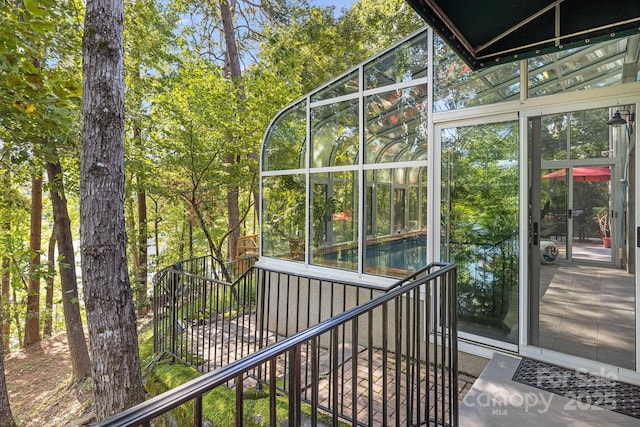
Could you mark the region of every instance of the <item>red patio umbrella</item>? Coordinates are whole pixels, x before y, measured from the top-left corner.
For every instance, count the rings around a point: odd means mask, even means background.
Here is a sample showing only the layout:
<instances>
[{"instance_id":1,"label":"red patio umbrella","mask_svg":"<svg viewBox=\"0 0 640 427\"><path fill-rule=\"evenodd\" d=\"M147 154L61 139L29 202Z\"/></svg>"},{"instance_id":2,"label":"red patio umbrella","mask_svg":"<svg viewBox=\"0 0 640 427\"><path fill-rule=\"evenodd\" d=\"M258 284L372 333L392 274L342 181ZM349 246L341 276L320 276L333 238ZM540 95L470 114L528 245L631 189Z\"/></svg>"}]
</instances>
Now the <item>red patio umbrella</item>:
<instances>
[{"instance_id":1,"label":"red patio umbrella","mask_svg":"<svg viewBox=\"0 0 640 427\"><path fill-rule=\"evenodd\" d=\"M600 182L609 181L611 176L611 171L609 167L573 167L573 181L592 182ZM560 181L566 181L567 168L564 168L542 176L542 178Z\"/></svg>"},{"instance_id":2,"label":"red patio umbrella","mask_svg":"<svg viewBox=\"0 0 640 427\"><path fill-rule=\"evenodd\" d=\"M352 213L349 211L344 211L342 212L334 213L331 218L335 221L344 221L352 219Z\"/></svg>"}]
</instances>

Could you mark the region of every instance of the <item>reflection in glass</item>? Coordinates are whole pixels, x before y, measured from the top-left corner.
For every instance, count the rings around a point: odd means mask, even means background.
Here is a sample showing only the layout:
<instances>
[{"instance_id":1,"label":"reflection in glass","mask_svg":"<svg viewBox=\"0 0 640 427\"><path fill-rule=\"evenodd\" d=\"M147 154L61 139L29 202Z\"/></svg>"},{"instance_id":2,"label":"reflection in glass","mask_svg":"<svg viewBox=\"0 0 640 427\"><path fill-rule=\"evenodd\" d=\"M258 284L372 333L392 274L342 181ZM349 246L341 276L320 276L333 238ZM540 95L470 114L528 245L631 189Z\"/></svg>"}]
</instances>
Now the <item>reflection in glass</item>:
<instances>
[{"instance_id":1,"label":"reflection in glass","mask_svg":"<svg viewBox=\"0 0 640 427\"><path fill-rule=\"evenodd\" d=\"M312 152L311 167L319 167L352 165L358 163L359 139L358 130L359 126L358 113L358 99L312 108L311 113L312 125L311 136Z\"/></svg>"},{"instance_id":2,"label":"reflection in glass","mask_svg":"<svg viewBox=\"0 0 640 427\"><path fill-rule=\"evenodd\" d=\"M617 84L621 83L623 65L627 47L627 39L621 39L615 41L538 56L528 60L529 78L528 84L530 97L537 97L565 91L574 91Z\"/></svg>"},{"instance_id":3,"label":"reflection in glass","mask_svg":"<svg viewBox=\"0 0 640 427\"><path fill-rule=\"evenodd\" d=\"M305 168L306 136L306 102L302 101L283 113L277 118L269 129L268 133L264 141L262 155L263 171L283 170Z\"/></svg>"},{"instance_id":4,"label":"reflection in glass","mask_svg":"<svg viewBox=\"0 0 640 427\"><path fill-rule=\"evenodd\" d=\"M542 120L541 151L542 160L556 160L600 158L603 152L608 154L610 149L608 127L601 125L608 120L608 108L604 108L559 114L543 116Z\"/></svg>"},{"instance_id":5,"label":"reflection in glass","mask_svg":"<svg viewBox=\"0 0 640 427\"><path fill-rule=\"evenodd\" d=\"M428 56L428 44L427 31L424 31L412 39L405 42L375 60L364 66L365 86L365 90L391 85L397 83L406 82L427 76Z\"/></svg>"},{"instance_id":6,"label":"reflection in glass","mask_svg":"<svg viewBox=\"0 0 640 427\"><path fill-rule=\"evenodd\" d=\"M333 83L311 96L311 101L313 102L322 100L335 98L346 95L357 93L359 89L359 84L358 71L355 71L350 74Z\"/></svg>"},{"instance_id":7,"label":"reflection in glass","mask_svg":"<svg viewBox=\"0 0 640 427\"><path fill-rule=\"evenodd\" d=\"M400 156L410 160L427 151L428 126L427 91L426 85L419 85L365 97L365 154L367 163L383 163L397 161Z\"/></svg>"},{"instance_id":8,"label":"reflection in glass","mask_svg":"<svg viewBox=\"0 0 640 427\"><path fill-rule=\"evenodd\" d=\"M608 108L579 111L571 113L571 129L570 158L575 159L598 158L602 157L602 152L608 152L610 147L609 138L609 130L607 126L603 126L602 123L606 123L609 118L608 112Z\"/></svg>"},{"instance_id":9,"label":"reflection in glass","mask_svg":"<svg viewBox=\"0 0 640 427\"><path fill-rule=\"evenodd\" d=\"M262 199L262 254L266 256L297 261L304 261L305 247L305 217L306 213L305 192L305 174L273 176L263 178Z\"/></svg>"},{"instance_id":10,"label":"reflection in glass","mask_svg":"<svg viewBox=\"0 0 640 427\"><path fill-rule=\"evenodd\" d=\"M458 306L461 331L477 334L517 344L518 334L518 273L519 259L518 228L519 206L519 139L517 122L502 123L444 129L441 134L442 146L442 222L443 237L442 258L447 262L458 264Z\"/></svg>"},{"instance_id":11,"label":"reflection in glass","mask_svg":"<svg viewBox=\"0 0 640 427\"><path fill-rule=\"evenodd\" d=\"M358 271L358 180L356 171L322 174L311 174L312 196L310 218L310 238L313 264Z\"/></svg>"},{"instance_id":12,"label":"reflection in glass","mask_svg":"<svg viewBox=\"0 0 640 427\"><path fill-rule=\"evenodd\" d=\"M508 63L478 71L472 71L440 37L434 35L434 112L447 111L482 105L486 105L509 100L518 100L520 91L520 70L518 62Z\"/></svg>"},{"instance_id":13,"label":"reflection in glass","mask_svg":"<svg viewBox=\"0 0 640 427\"><path fill-rule=\"evenodd\" d=\"M366 245L364 249L365 254L365 271L372 274L396 277L403 277L426 264L427 182L427 170L424 166L413 168L403 168L372 170L366 171L365 214Z\"/></svg>"}]
</instances>

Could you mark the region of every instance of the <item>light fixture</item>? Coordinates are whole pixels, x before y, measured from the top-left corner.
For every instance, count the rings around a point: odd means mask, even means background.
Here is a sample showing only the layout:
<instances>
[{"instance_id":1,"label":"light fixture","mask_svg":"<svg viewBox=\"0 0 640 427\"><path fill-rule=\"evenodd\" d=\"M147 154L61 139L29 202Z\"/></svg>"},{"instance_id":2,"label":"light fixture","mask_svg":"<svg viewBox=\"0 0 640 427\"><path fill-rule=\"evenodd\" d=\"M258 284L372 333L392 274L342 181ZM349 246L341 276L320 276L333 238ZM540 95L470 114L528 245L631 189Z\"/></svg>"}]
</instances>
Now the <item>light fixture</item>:
<instances>
[{"instance_id":1,"label":"light fixture","mask_svg":"<svg viewBox=\"0 0 640 427\"><path fill-rule=\"evenodd\" d=\"M620 111L616 111L612 118L606 123L610 126L618 126L625 125L627 124L627 120L626 120L621 116L623 115L628 116L630 122L634 122L635 118L635 114L627 110L618 110Z\"/></svg>"}]
</instances>

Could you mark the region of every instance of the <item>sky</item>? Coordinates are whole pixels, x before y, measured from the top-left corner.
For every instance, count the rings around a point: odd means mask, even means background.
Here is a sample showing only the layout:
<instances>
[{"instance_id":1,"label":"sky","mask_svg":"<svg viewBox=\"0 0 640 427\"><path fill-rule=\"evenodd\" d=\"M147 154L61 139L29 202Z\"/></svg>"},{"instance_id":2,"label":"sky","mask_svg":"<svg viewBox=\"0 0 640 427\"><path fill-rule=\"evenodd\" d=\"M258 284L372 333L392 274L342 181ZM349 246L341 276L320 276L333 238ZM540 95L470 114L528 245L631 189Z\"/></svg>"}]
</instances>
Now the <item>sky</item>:
<instances>
[{"instance_id":1,"label":"sky","mask_svg":"<svg viewBox=\"0 0 640 427\"><path fill-rule=\"evenodd\" d=\"M356 0L333 0L335 1L327 0L310 0L311 3L316 5L325 7L330 6L335 6L338 11L343 8L347 8L348 10L355 1Z\"/></svg>"}]
</instances>

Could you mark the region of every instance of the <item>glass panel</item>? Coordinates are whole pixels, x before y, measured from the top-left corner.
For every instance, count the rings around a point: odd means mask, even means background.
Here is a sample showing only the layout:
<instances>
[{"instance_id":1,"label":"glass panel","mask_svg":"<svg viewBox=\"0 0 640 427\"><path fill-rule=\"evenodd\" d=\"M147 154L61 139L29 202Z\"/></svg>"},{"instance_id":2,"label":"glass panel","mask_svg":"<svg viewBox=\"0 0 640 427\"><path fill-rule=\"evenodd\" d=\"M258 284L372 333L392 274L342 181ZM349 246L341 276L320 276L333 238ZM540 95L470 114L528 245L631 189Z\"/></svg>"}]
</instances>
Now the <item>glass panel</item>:
<instances>
[{"instance_id":1,"label":"glass panel","mask_svg":"<svg viewBox=\"0 0 640 427\"><path fill-rule=\"evenodd\" d=\"M568 128L569 119L568 114L559 114L546 116L542 118L542 129L541 152L542 160L564 160L568 158L569 145Z\"/></svg>"},{"instance_id":2,"label":"glass panel","mask_svg":"<svg viewBox=\"0 0 640 427\"><path fill-rule=\"evenodd\" d=\"M602 152L608 153L609 149L609 131L608 126L602 125L609 120L609 108L602 108L575 112L571 113L571 126L570 159L602 158Z\"/></svg>"},{"instance_id":3,"label":"glass panel","mask_svg":"<svg viewBox=\"0 0 640 427\"><path fill-rule=\"evenodd\" d=\"M367 231L365 253L365 269L366 273L395 277L403 277L426 264L426 208L426 168L414 168L420 174L419 170L422 169L422 179L412 184L406 182L407 170L403 168L387 169L366 172L365 213Z\"/></svg>"},{"instance_id":4,"label":"glass panel","mask_svg":"<svg viewBox=\"0 0 640 427\"><path fill-rule=\"evenodd\" d=\"M320 174L312 174L311 179L312 191L311 214L311 234L312 260L313 264L358 271L358 215L357 208L358 186L357 173L354 171L329 173L328 177Z\"/></svg>"},{"instance_id":5,"label":"glass panel","mask_svg":"<svg viewBox=\"0 0 640 427\"><path fill-rule=\"evenodd\" d=\"M375 59L364 67L365 85L365 89L372 89L408 81L427 76L428 58L428 46L427 31L424 32L398 46L387 53Z\"/></svg>"},{"instance_id":6,"label":"glass panel","mask_svg":"<svg viewBox=\"0 0 640 427\"><path fill-rule=\"evenodd\" d=\"M440 37L434 35L434 112L447 111L482 105L486 105L508 100L515 100L519 98L520 88L520 71L518 61L474 72L470 68Z\"/></svg>"},{"instance_id":7,"label":"glass panel","mask_svg":"<svg viewBox=\"0 0 640 427\"><path fill-rule=\"evenodd\" d=\"M262 225L262 255L272 257L300 261L304 261L305 247L305 217L306 213L305 192L305 174L288 175L263 178L262 203L263 212Z\"/></svg>"},{"instance_id":8,"label":"glass panel","mask_svg":"<svg viewBox=\"0 0 640 427\"><path fill-rule=\"evenodd\" d=\"M274 122L269 129L264 141L262 154L263 170L268 171L305 168L306 138L306 102L302 101L280 115Z\"/></svg>"},{"instance_id":9,"label":"glass panel","mask_svg":"<svg viewBox=\"0 0 640 427\"><path fill-rule=\"evenodd\" d=\"M573 91L612 85L621 83L623 65L627 47L627 39L622 39L593 46L578 48L528 59L529 79L528 85L530 98L565 91Z\"/></svg>"},{"instance_id":10,"label":"glass panel","mask_svg":"<svg viewBox=\"0 0 640 427\"><path fill-rule=\"evenodd\" d=\"M552 249L546 249L555 253L545 253L543 248L540 255L566 260L568 255L566 237L568 234L568 228L569 222L567 216L569 206L568 183L566 179L555 179L556 176L566 177L568 173L568 169L541 169L541 201L540 234L541 242L550 241L556 242L555 247L557 252ZM547 247L543 243L542 247ZM565 243L561 242L565 239Z\"/></svg>"},{"instance_id":11,"label":"glass panel","mask_svg":"<svg viewBox=\"0 0 640 427\"><path fill-rule=\"evenodd\" d=\"M312 102L322 100L334 98L350 94L357 93L359 89L359 84L358 71L355 71L331 84L327 87L312 95L311 98Z\"/></svg>"},{"instance_id":12,"label":"glass panel","mask_svg":"<svg viewBox=\"0 0 640 427\"><path fill-rule=\"evenodd\" d=\"M419 85L365 97L366 114L365 121L366 163L381 163L397 161L400 156L406 159L413 159L427 152L428 125L427 120L427 85Z\"/></svg>"},{"instance_id":13,"label":"glass panel","mask_svg":"<svg viewBox=\"0 0 640 427\"><path fill-rule=\"evenodd\" d=\"M601 158L604 152L608 157L610 148L608 127L603 125L609 119L608 109L604 108L555 115L543 116L542 121L542 139L541 144L542 160L559 160L574 159Z\"/></svg>"},{"instance_id":14,"label":"glass panel","mask_svg":"<svg viewBox=\"0 0 640 427\"><path fill-rule=\"evenodd\" d=\"M312 120L311 140L312 146L312 152L311 167L321 167L351 165L358 163L359 138L358 99L313 108L311 112Z\"/></svg>"},{"instance_id":15,"label":"glass panel","mask_svg":"<svg viewBox=\"0 0 640 427\"><path fill-rule=\"evenodd\" d=\"M606 111L599 109L553 116L530 118L529 146L531 159L529 206L541 211L529 211L529 220L541 223L539 246L530 241L529 285L531 309L529 313L529 343L542 348L628 369L636 369L636 278L635 237L630 235L636 230L633 192L627 189L635 183L635 168L623 166L633 162L633 155L625 148L615 151L616 159L606 159L612 152L599 150L610 147L628 147L628 130L608 127ZM560 162L540 161L537 145L553 134L551 123L562 129L562 146L570 146L571 159L567 160L566 147Z\"/></svg>"},{"instance_id":16,"label":"glass panel","mask_svg":"<svg viewBox=\"0 0 640 427\"><path fill-rule=\"evenodd\" d=\"M518 343L518 334L519 198L519 139L517 122L500 123L445 129L441 133L442 147L442 202L443 260L458 264L458 288L459 326L462 331L512 343Z\"/></svg>"},{"instance_id":17,"label":"glass panel","mask_svg":"<svg viewBox=\"0 0 640 427\"><path fill-rule=\"evenodd\" d=\"M382 236L390 235L392 233L391 210L391 187L390 183L384 182L376 182L376 188L375 197L376 205L375 216L376 234Z\"/></svg>"}]
</instances>

